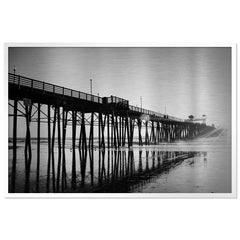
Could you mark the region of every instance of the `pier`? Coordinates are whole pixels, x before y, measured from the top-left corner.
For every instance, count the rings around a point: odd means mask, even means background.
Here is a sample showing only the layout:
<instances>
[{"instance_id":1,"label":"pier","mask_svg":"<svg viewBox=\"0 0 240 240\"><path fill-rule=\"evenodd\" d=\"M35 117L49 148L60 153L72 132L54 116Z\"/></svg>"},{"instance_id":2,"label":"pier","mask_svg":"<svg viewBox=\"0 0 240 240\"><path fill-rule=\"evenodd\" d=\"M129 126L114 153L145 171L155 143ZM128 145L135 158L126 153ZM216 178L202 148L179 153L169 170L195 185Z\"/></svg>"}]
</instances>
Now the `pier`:
<instances>
[{"instance_id":1,"label":"pier","mask_svg":"<svg viewBox=\"0 0 240 240\"><path fill-rule=\"evenodd\" d=\"M41 138L42 138L40 128L44 123L47 128L47 144L48 148L47 171L47 192L52 191L54 192L59 191L60 184L63 192L66 188L67 183L66 176L66 160L65 151L66 145L67 127L71 129L72 173L72 187L76 189L76 154L75 150L78 149L83 158L89 148L89 158L93 149L119 149L124 147L131 148L135 144L140 146L154 144L158 144L162 142L173 142L179 140L188 140L213 130L215 128L204 123L196 123L146 109L137 107L130 105L128 100L114 96L107 96L101 97L75 90L51 84L19 75L8 73L9 93L9 108L10 106L9 117L13 117L12 133L13 131L12 144L13 155L11 175L15 176L16 171L17 153L17 148L18 118L21 117L25 119L26 126L24 155L25 155L25 164L26 182L29 182L32 157L32 143L30 123L36 125L37 157L36 182L39 182ZM11 181L10 192L14 192L15 186L15 177L11 177ZM57 148L58 155L58 159L55 159L54 149ZM53 183L50 191L50 178ZM137 136L138 141L134 142Z\"/></svg>"}]
</instances>

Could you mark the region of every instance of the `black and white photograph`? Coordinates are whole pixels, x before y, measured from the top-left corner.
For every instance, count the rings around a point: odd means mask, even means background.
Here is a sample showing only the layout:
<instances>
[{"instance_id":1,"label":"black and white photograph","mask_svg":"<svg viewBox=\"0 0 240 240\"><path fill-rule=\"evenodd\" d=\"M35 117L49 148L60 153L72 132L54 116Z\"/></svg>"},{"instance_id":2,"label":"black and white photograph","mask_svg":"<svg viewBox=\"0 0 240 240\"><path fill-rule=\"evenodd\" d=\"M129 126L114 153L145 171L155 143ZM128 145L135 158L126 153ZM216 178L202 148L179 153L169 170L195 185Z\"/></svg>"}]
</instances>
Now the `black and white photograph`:
<instances>
[{"instance_id":1,"label":"black and white photograph","mask_svg":"<svg viewBox=\"0 0 240 240\"><path fill-rule=\"evenodd\" d=\"M8 193L37 194L42 193L89 195L99 193L110 195L115 193L131 195L158 194L159 198L163 194L191 194L206 194L210 197L219 194L232 195L234 180L232 174L231 115L232 62L233 46L141 46L70 46L16 46L9 44L7 48L8 60Z\"/></svg>"},{"instance_id":2,"label":"black and white photograph","mask_svg":"<svg viewBox=\"0 0 240 240\"><path fill-rule=\"evenodd\" d=\"M0 51L1 92L0 111L1 156L0 165L0 240L70 240L74 239L93 240L210 240L231 240L240 239L239 224L240 209L239 158L240 115L239 52L240 37L239 28L239 0L168 1L158 0L103 0L33 1L1 0L0 5L1 46Z\"/></svg>"}]
</instances>

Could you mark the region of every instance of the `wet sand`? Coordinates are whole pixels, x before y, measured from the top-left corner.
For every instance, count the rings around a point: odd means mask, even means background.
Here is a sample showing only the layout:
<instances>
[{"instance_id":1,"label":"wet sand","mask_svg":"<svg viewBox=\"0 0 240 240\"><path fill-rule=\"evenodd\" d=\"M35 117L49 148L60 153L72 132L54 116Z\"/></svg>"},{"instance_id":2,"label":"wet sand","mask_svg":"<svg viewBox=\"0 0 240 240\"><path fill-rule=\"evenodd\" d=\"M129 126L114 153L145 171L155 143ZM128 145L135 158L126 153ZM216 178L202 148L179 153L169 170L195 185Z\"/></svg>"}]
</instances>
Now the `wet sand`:
<instances>
[{"instance_id":1,"label":"wet sand","mask_svg":"<svg viewBox=\"0 0 240 240\"><path fill-rule=\"evenodd\" d=\"M135 145L130 149L126 148L114 149L102 149L94 148L91 154L87 151L85 158L76 149L76 177L74 190L72 187L72 156L71 141L67 141L66 150L66 160L67 186L63 192L133 192L156 193L224 193L231 192L231 164L230 137L229 132L216 129L216 130L193 140L170 143L163 143L156 145L144 146L140 147ZM36 190L36 141L32 140L32 147L33 155L28 187L28 192L46 192L48 152L47 149L47 143L44 138L41 144L41 154L39 188ZM26 189L26 180L24 154L24 143L22 140L18 142L17 154L16 185L16 192L24 192ZM12 151L10 147L9 152L9 178L11 178L11 171ZM57 172L57 165L58 153L57 148L55 148L55 176ZM51 171L49 187L49 192L53 191L52 171ZM187 158L181 157L188 154ZM182 160L175 161L178 157Z\"/></svg>"}]
</instances>

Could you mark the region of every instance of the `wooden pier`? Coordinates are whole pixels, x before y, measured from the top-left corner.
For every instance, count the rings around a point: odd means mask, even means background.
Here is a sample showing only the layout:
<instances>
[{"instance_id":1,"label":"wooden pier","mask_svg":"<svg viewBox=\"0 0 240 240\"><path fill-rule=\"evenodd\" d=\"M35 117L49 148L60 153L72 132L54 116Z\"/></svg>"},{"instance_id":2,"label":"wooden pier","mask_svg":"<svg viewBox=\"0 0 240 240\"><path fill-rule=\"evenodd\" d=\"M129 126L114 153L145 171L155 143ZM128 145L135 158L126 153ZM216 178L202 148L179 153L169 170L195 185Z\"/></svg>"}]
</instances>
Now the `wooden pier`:
<instances>
[{"instance_id":1,"label":"wooden pier","mask_svg":"<svg viewBox=\"0 0 240 240\"><path fill-rule=\"evenodd\" d=\"M75 149L77 148L85 153L87 149L100 148L112 148L117 149L121 147L132 147L134 143L134 136L138 136L138 146L156 144L163 142L172 142L178 140L190 139L213 129L213 127L202 124L187 121L171 116L130 105L129 101L115 96L101 97L70 89L40 81L14 74L8 73L9 91L9 105L12 111L9 111L9 117L13 117L12 135L13 149L12 175L16 173L18 126L17 122L19 117L25 118L25 147L24 151L25 159L26 178L29 178L32 156L30 124L36 123L37 141L37 180L39 180L39 176L41 140L41 125L46 123L47 127L48 155L48 162L47 171L49 177L51 170L53 180L62 178L61 185L63 189L66 184L66 163L65 150L67 131L67 127L71 125L72 155L73 168L72 185L76 186L76 172L74 171L76 163ZM54 152L56 146L58 150L58 159L55 159ZM12 190L14 190L14 180L12 177ZM55 164L57 160L58 166L55 173ZM59 183L54 190L59 189ZM98 139L96 147L96 138Z\"/></svg>"}]
</instances>

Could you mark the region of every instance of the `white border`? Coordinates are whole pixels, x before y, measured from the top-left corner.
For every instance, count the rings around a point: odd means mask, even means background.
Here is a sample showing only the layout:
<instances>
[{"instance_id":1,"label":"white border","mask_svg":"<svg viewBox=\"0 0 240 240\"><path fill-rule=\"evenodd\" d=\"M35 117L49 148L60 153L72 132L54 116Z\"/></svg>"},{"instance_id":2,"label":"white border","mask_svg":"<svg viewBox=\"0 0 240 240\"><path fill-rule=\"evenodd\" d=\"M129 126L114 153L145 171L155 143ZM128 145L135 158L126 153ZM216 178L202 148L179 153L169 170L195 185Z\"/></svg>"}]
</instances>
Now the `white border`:
<instances>
[{"instance_id":1,"label":"white border","mask_svg":"<svg viewBox=\"0 0 240 240\"><path fill-rule=\"evenodd\" d=\"M232 49L231 53L232 67L232 79L231 83L232 97L232 123L231 127L232 145L232 193L123 193L119 194L111 193L106 194L98 193L100 194L90 193L92 194L84 193L46 193L26 193L22 194L18 193L8 193L8 184L4 184L5 188L4 193L5 198L35 198L39 199L44 198L50 198L54 199L59 198L63 199L70 198L119 198L134 198L132 199L141 198L192 198L237 198L237 125L237 70L236 65L237 63L236 44L230 43L5 43L4 52L4 66L5 72L4 77L5 81L4 82L5 98L4 118L8 127L8 107L7 109L8 101L8 47L231 47ZM4 160L3 177L4 175L4 183L8 183L8 164L5 164L9 161ZM6 136L6 143L5 147L7 146L8 136Z\"/></svg>"}]
</instances>

